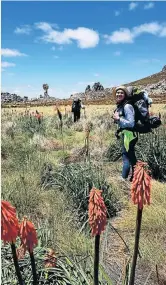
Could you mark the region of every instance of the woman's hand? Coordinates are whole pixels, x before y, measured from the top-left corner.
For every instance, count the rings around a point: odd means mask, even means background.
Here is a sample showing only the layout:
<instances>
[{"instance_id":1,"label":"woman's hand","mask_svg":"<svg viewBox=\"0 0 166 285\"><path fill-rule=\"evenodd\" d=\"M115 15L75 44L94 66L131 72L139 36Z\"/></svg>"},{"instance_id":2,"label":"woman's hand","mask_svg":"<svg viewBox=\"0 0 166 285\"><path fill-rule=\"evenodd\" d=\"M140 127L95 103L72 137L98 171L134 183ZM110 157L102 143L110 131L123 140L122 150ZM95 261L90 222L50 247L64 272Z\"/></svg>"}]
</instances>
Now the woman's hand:
<instances>
[{"instance_id":1,"label":"woman's hand","mask_svg":"<svg viewBox=\"0 0 166 285\"><path fill-rule=\"evenodd\" d=\"M113 114L113 118L116 122L117 121L120 119L119 114L117 111Z\"/></svg>"}]
</instances>

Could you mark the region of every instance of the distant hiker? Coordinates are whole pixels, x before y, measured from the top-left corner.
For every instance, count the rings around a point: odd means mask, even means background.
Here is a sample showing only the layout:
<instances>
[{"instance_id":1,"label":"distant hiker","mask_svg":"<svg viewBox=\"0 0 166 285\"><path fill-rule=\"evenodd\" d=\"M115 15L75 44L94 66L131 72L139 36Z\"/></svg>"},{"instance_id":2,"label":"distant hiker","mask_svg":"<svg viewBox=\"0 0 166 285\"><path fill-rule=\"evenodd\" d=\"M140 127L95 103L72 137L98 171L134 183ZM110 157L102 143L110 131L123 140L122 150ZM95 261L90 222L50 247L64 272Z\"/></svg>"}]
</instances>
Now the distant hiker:
<instances>
[{"instance_id":1,"label":"distant hiker","mask_svg":"<svg viewBox=\"0 0 166 285\"><path fill-rule=\"evenodd\" d=\"M72 105L72 111L74 115L74 122L75 122L79 121L81 113L82 103L81 105L81 100L78 98L74 98Z\"/></svg>"},{"instance_id":2,"label":"distant hiker","mask_svg":"<svg viewBox=\"0 0 166 285\"><path fill-rule=\"evenodd\" d=\"M128 97L129 93L126 87L124 86L120 86L116 88L116 97L117 107L113 115L113 120L114 118L115 123L117 123L122 132L123 138L122 156L123 160L122 177L123 179L127 179L129 175L130 169L131 166L132 168L132 174L130 180L131 181L132 181L134 169L134 165L135 165L137 161L135 153L135 145L137 141L138 140L137 135L133 130L133 129L135 125L135 111L132 105L127 102Z\"/></svg>"}]
</instances>

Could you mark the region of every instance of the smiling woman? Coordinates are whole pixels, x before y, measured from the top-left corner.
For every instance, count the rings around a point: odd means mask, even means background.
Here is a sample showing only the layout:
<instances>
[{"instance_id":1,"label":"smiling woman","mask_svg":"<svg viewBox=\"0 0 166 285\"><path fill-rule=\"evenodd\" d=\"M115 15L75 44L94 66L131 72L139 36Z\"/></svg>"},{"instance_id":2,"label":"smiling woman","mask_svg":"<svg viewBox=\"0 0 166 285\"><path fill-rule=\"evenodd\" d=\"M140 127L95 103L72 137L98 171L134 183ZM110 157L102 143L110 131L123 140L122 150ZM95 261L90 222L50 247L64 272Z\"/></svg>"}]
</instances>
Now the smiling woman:
<instances>
[{"instance_id":1,"label":"smiling woman","mask_svg":"<svg viewBox=\"0 0 166 285\"><path fill-rule=\"evenodd\" d=\"M135 153L135 145L137 141L138 140L137 135L134 131L135 121L135 111L132 105L128 101L127 102L129 93L127 88L124 86L120 86L116 88L116 94L117 108L113 116L114 121L118 124L119 129L122 130L123 138L122 154L123 162L122 177L123 179L127 179L129 175L131 167L132 173L130 179L130 181L132 181L134 172L134 165L135 167L137 161Z\"/></svg>"}]
</instances>

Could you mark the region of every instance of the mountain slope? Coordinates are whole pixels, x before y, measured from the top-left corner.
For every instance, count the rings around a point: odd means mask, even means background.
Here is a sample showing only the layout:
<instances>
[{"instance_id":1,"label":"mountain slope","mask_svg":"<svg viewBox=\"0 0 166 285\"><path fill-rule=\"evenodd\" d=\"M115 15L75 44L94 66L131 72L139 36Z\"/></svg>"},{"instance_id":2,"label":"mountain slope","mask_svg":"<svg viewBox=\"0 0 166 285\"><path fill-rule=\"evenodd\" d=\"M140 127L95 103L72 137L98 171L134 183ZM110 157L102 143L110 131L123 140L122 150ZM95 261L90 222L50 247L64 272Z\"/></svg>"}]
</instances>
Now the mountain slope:
<instances>
[{"instance_id":1,"label":"mountain slope","mask_svg":"<svg viewBox=\"0 0 166 285\"><path fill-rule=\"evenodd\" d=\"M130 83L126 84L126 86L133 85L142 85L155 84L161 81L166 80L166 69L162 70L162 71L152 75L136 81L134 81Z\"/></svg>"}]
</instances>

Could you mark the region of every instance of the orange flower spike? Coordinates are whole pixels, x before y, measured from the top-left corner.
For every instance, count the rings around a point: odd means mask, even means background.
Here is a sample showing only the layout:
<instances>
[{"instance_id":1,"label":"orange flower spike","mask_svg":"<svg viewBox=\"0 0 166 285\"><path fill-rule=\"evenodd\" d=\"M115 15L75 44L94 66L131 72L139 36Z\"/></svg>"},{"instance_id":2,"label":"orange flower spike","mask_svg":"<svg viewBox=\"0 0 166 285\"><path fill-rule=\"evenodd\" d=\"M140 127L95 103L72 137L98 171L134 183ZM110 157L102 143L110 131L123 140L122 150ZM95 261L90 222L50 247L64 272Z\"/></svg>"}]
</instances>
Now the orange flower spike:
<instances>
[{"instance_id":1,"label":"orange flower spike","mask_svg":"<svg viewBox=\"0 0 166 285\"><path fill-rule=\"evenodd\" d=\"M141 209L144 207L142 206L146 204L150 205L150 200L151 182L151 178L149 175L149 170L145 170L145 168L147 165L146 163L139 161L138 161L135 167L133 180L131 186L131 192L132 200L134 204L138 204L140 210Z\"/></svg>"},{"instance_id":2,"label":"orange flower spike","mask_svg":"<svg viewBox=\"0 0 166 285\"><path fill-rule=\"evenodd\" d=\"M7 201L3 201L2 199L1 204L1 238L4 242L8 242L13 243L16 241L16 237L18 236L19 226L18 220L16 216L16 209Z\"/></svg>"},{"instance_id":3,"label":"orange flower spike","mask_svg":"<svg viewBox=\"0 0 166 285\"><path fill-rule=\"evenodd\" d=\"M106 216L107 216L106 212L106 207L103 200L102 195L101 197L102 191L97 189L93 187L90 193L89 202L89 207L88 211L89 217L89 222L92 232L92 236L99 235L100 235L102 231L104 231L106 224Z\"/></svg>"},{"instance_id":4,"label":"orange flower spike","mask_svg":"<svg viewBox=\"0 0 166 285\"><path fill-rule=\"evenodd\" d=\"M33 249L36 244L37 246L38 241L37 240L37 234L34 226L32 222L30 220L29 222L25 216L23 219L23 220L20 225L20 233L21 243L25 249L25 252L27 249L30 253L33 252Z\"/></svg>"}]
</instances>

